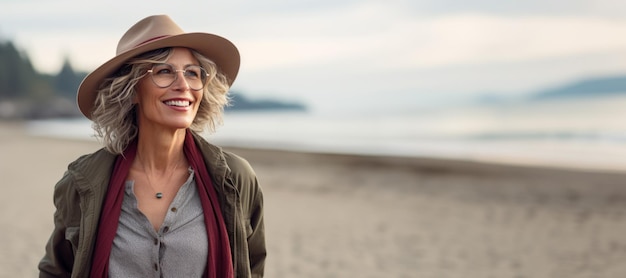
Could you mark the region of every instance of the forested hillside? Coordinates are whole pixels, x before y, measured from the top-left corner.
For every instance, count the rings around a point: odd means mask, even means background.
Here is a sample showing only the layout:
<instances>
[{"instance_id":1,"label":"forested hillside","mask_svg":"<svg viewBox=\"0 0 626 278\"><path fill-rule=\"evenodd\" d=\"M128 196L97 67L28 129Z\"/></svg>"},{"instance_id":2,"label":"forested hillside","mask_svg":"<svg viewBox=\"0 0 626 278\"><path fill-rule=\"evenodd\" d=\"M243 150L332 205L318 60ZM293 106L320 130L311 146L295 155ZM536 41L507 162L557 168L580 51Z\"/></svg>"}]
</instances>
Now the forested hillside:
<instances>
[{"instance_id":1,"label":"forested hillside","mask_svg":"<svg viewBox=\"0 0 626 278\"><path fill-rule=\"evenodd\" d=\"M52 75L40 73L34 68L28 55L16 47L12 42L0 40L0 118L35 118L76 116L78 112L74 103L75 92L85 74L73 70L69 60L65 59L64 63L58 74Z\"/></svg>"}]
</instances>

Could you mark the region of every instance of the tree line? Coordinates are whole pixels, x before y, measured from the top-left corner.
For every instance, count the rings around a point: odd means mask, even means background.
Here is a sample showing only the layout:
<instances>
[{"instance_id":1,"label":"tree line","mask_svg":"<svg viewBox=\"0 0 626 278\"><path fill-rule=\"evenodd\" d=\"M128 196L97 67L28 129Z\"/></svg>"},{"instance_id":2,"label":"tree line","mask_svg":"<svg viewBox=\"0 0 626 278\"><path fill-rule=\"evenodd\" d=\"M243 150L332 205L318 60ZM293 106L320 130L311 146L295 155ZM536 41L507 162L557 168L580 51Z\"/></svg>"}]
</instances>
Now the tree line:
<instances>
[{"instance_id":1,"label":"tree line","mask_svg":"<svg viewBox=\"0 0 626 278\"><path fill-rule=\"evenodd\" d=\"M80 83L86 74L74 71L68 59L66 58L60 71L55 75L46 74L38 72L33 66L30 59L26 53L20 50L10 41L2 41L0 44L0 100L31 99L45 99L57 97L74 98L78 87Z\"/></svg>"},{"instance_id":2,"label":"tree line","mask_svg":"<svg viewBox=\"0 0 626 278\"><path fill-rule=\"evenodd\" d=\"M36 118L62 116L73 116L78 114L74 102L77 88L82 80L87 74L83 72L75 72L66 56L63 65L57 74L47 74L39 72L34 68L28 55L17 47L10 41L0 40L0 101L1 105L0 118Z\"/></svg>"}]
</instances>

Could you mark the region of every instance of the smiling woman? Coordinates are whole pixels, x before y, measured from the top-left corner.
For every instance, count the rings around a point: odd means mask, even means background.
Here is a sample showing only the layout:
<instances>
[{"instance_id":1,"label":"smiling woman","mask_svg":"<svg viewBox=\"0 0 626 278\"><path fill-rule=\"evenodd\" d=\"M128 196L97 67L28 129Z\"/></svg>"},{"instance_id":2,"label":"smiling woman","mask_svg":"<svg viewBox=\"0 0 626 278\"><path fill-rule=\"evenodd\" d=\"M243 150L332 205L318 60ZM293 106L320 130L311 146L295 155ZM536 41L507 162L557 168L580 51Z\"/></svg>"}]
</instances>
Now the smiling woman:
<instances>
[{"instance_id":1,"label":"smiling woman","mask_svg":"<svg viewBox=\"0 0 626 278\"><path fill-rule=\"evenodd\" d=\"M95 131L103 140L106 148L113 153L121 153L138 130L138 126L149 127L148 123L136 126L135 122L145 118L139 117L133 120L125 119L129 113L139 112L140 117L150 111L152 106L147 105L150 101L139 101L152 97L156 97L156 108L166 104L170 109L161 112L166 113L175 108L182 112L191 109L193 113L187 114L189 123L194 130L201 131L207 124L211 131L220 123L223 108L228 102L226 95L228 88L227 77L218 71L216 64L195 51L185 48L162 48L142 54L130 60L115 73L111 77L105 78L99 89L91 117L94 122ZM182 63L186 69L193 67L199 68L198 73L205 72L205 78L199 78L199 84L191 83L188 77L178 79L181 70L176 71L172 68L163 68L166 61L170 64L174 62ZM162 83L166 71L171 70L168 84ZM111 87L116 88L114 93L108 93ZM159 92L168 94L164 96L155 96ZM205 86L210 93L204 94L203 90ZM161 77L155 78L155 69ZM171 115L166 117L172 120L177 119ZM138 86L136 90L128 90L134 86ZM182 106L180 104L191 104Z\"/></svg>"},{"instance_id":2,"label":"smiling woman","mask_svg":"<svg viewBox=\"0 0 626 278\"><path fill-rule=\"evenodd\" d=\"M150 136L159 133L161 129L184 129L192 124L199 108L203 94L201 90L203 87L202 79L197 78L191 81L186 78L175 78L183 73L172 69L175 66L169 66L169 71L159 64L152 67L147 73L151 78L142 77L137 84L137 93L133 100L136 104L137 126L141 126L139 138L146 135ZM177 66L197 63L190 50L185 48L173 48L167 57L167 62ZM164 81L164 76L169 79L169 84L163 84L155 81ZM225 98L225 92L222 92L223 98ZM159 71L154 72L155 69Z\"/></svg>"},{"instance_id":3,"label":"smiling woman","mask_svg":"<svg viewBox=\"0 0 626 278\"><path fill-rule=\"evenodd\" d=\"M55 187L55 227L46 248L46 253L39 265L40 277L177 277L262 277L264 271L265 249L262 193L253 170L246 160L207 142L199 135L207 126L212 130L220 123L224 106L228 103L227 92L237 75L239 67L239 52L230 41L216 35L204 33L185 33L166 15L146 17L130 28L118 43L117 55L86 76L78 90L77 100L80 111L93 122L93 127L105 145L103 149L80 158L69 165L68 170Z\"/></svg>"}]
</instances>

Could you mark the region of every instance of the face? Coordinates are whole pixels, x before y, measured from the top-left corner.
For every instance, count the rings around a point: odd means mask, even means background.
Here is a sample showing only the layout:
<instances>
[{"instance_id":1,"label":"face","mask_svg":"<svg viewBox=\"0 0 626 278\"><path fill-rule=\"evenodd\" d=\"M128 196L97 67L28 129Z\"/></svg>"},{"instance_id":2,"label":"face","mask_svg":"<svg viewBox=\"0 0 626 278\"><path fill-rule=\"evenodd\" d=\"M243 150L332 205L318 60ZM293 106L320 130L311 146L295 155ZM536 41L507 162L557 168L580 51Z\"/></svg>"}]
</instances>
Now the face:
<instances>
[{"instance_id":1,"label":"face","mask_svg":"<svg viewBox=\"0 0 626 278\"><path fill-rule=\"evenodd\" d=\"M188 128L192 123L197 113L200 102L203 94L202 90L193 90L187 82L183 75L183 72L176 72L177 78L169 87L161 88L154 83L150 72L137 83L137 95L135 99L138 106L137 115L139 127L141 129L149 128L180 129ZM183 48L174 48L169 58L165 63L172 65L174 70L181 70L191 65L199 65L198 61L194 57L189 49Z\"/></svg>"}]
</instances>

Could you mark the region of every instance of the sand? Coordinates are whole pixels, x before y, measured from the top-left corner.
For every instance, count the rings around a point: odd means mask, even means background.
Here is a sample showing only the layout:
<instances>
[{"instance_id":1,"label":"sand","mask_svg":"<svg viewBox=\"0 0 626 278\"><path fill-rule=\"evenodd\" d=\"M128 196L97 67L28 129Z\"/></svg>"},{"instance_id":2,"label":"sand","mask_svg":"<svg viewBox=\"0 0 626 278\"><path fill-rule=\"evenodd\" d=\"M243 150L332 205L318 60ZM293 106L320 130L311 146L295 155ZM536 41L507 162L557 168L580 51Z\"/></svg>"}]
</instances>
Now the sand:
<instances>
[{"instance_id":1,"label":"sand","mask_svg":"<svg viewBox=\"0 0 626 278\"><path fill-rule=\"evenodd\" d=\"M626 173L575 170L431 159L340 155L245 149L229 149L248 159L256 170L265 194L266 222L268 253L266 277L531 277L626 277ZM0 123L0 177L3 194L0 194L0 277L37 277L37 265L52 227L52 190L68 164L78 156L99 149L99 143L37 137L27 134L19 123Z\"/></svg>"}]
</instances>

